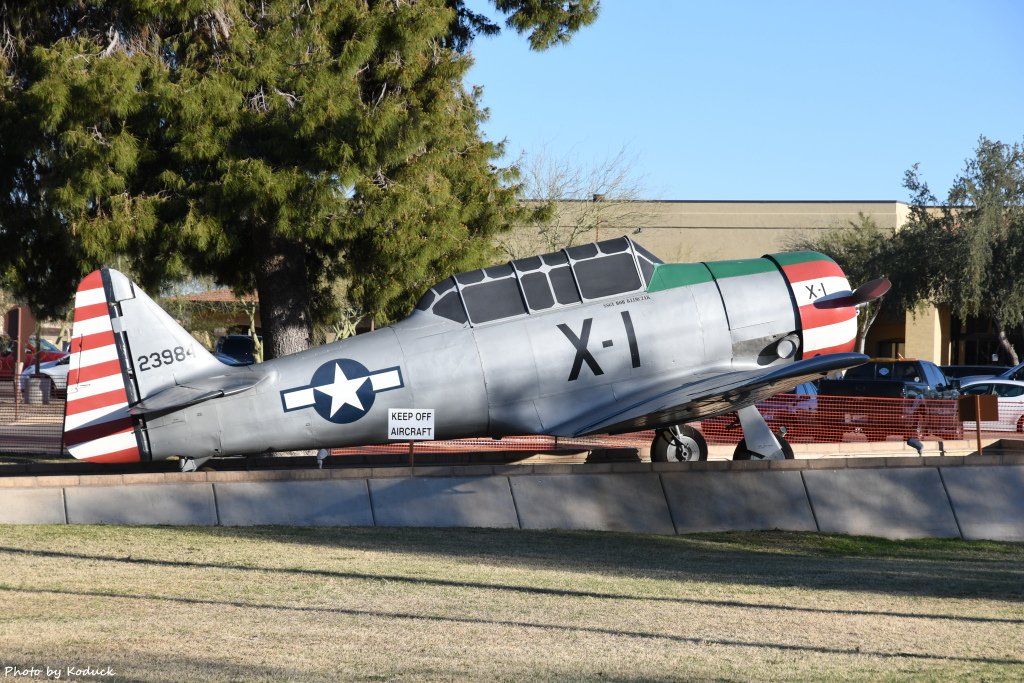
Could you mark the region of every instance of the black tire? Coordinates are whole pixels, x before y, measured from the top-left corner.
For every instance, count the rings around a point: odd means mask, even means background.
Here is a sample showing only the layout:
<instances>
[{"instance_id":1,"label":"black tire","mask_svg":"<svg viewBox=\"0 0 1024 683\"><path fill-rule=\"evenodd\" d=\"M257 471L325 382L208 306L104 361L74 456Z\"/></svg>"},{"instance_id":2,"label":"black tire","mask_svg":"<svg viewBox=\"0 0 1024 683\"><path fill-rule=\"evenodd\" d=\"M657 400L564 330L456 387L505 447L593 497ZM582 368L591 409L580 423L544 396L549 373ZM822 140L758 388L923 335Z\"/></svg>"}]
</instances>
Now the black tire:
<instances>
[{"instance_id":1,"label":"black tire","mask_svg":"<svg viewBox=\"0 0 1024 683\"><path fill-rule=\"evenodd\" d=\"M651 462L681 462L704 461L708 459L708 447L705 439L700 431L688 425L682 425L678 427L680 433L678 437L671 429L657 430L651 446Z\"/></svg>"},{"instance_id":2,"label":"black tire","mask_svg":"<svg viewBox=\"0 0 1024 683\"><path fill-rule=\"evenodd\" d=\"M733 455L733 460L750 460L754 458L761 459L761 457L753 453L746 448L745 437L737 445ZM776 434L775 435L780 444L785 459L795 459L794 449L782 435Z\"/></svg>"}]
</instances>

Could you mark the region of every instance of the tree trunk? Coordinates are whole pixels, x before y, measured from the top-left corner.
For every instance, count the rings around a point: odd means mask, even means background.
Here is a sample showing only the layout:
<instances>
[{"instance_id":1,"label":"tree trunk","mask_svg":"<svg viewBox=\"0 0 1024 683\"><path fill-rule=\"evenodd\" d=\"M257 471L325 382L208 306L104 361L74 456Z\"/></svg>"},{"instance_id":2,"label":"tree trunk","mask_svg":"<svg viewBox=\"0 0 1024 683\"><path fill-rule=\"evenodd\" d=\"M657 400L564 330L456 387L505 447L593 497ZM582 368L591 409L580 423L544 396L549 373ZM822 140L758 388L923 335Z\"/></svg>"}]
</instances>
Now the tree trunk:
<instances>
[{"instance_id":1,"label":"tree trunk","mask_svg":"<svg viewBox=\"0 0 1024 683\"><path fill-rule=\"evenodd\" d=\"M1016 366L1019 362L1018 356L1013 346L1010 342L1007 336L1003 325L1001 321L996 321L996 323L1000 345L1007 353L1010 357L1012 365Z\"/></svg>"},{"instance_id":2,"label":"tree trunk","mask_svg":"<svg viewBox=\"0 0 1024 683\"><path fill-rule=\"evenodd\" d=\"M262 335L258 334L256 318L259 311L259 302L244 301L243 306L249 321L248 333L253 342L254 356L257 363L264 362L264 351Z\"/></svg>"},{"instance_id":3,"label":"tree trunk","mask_svg":"<svg viewBox=\"0 0 1024 683\"><path fill-rule=\"evenodd\" d=\"M310 313L305 250L301 242L266 234L257 240L258 262L256 277L263 334L263 351L266 359L276 358L310 348L312 327Z\"/></svg>"},{"instance_id":4,"label":"tree trunk","mask_svg":"<svg viewBox=\"0 0 1024 683\"><path fill-rule=\"evenodd\" d=\"M858 322L857 347L858 353L865 353L866 339L871 327L877 318L882 306L876 303L875 305L870 305L865 309L863 309L864 317Z\"/></svg>"}]
</instances>

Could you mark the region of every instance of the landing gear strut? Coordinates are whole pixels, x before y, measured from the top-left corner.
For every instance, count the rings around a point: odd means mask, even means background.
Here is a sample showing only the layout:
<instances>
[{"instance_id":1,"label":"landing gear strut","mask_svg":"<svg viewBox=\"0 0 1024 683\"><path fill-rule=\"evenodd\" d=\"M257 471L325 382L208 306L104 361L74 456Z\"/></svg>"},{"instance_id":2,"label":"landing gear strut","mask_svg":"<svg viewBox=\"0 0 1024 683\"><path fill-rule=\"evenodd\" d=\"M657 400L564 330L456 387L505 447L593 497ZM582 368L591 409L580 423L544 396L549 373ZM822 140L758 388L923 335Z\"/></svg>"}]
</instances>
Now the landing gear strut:
<instances>
[{"instance_id":1,"label":"landing gear strut","mask_svg":"<svg viewBox=\"0 0 1024 683\"><path fill-rule=\"evenodd\" d=\"M733 456L733 460L770 459L791 459L795 457L792 447L785 439L782 433L776 434L771 431L755 406L749 406L736 411L745 437L738 443Z\"/></svg>"},{"instance_id":2,"label":"landing gear strut","mask_svg":"<svg viewBox=\"0 0 1024 683\"><path fill-rule=\"evenodd\" d=\"M700 431L688 425L675 425L668 428L657 430L651 448L651 458L653 462L679 462L708 460L708 449L706 441Z\"/></svg>"},{"instance_id":3,"label":"landing gear strut","mask_svg":"<svg viewBox=\"0 0 1024 683\"><path fill-rule=\"evenodd\" d=\"M184 457L179 460L179 470L182 472L192 472L196 471L206 463L211 458L208 456L206 457L198 458Z\"/></svg>"}]
</instances>

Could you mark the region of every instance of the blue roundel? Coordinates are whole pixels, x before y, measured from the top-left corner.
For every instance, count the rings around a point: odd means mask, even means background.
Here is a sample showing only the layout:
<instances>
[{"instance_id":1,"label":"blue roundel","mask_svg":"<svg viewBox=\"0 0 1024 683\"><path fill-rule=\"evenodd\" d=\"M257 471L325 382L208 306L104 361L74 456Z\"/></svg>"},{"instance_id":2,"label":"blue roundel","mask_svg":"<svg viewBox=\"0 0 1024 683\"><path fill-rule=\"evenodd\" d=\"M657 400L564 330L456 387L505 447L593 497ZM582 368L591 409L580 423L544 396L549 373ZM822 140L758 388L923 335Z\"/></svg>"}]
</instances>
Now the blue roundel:
<instances>
[{"instance_id":1,"label":"blue roundel","mask_svg":"<svg viewBox=\"0 0 1024 683\"><path fill-rule=\"evenodd\" d=\"M364 416L372 407L375 396L369 371L361 363L348 359L341 359L331 361L320 366L313 375L310 384L314 391L314 409L324 419L337 424L345 424L353 422Z\"/></svg>"}]
</instances>

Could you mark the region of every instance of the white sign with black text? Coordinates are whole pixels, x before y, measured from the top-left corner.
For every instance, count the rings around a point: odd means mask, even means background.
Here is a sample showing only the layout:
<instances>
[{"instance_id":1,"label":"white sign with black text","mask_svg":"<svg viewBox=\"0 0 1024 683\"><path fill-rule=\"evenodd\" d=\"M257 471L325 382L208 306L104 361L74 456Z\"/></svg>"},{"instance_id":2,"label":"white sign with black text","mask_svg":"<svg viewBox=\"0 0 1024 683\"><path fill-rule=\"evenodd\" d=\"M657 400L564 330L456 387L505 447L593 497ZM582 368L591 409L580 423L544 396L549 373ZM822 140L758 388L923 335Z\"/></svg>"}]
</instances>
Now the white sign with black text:
<instances>
[{"instance_id":1,"label":"white sign with black text","mask_svg":"<svg viewBox=\"0 0 1024 683\"><path fill-rule=\"evenodd\" d=\"M399 441L434 440L434 409L427 409L391 408L388 414L388 439Z\"/></svg>"}]
</instances>

